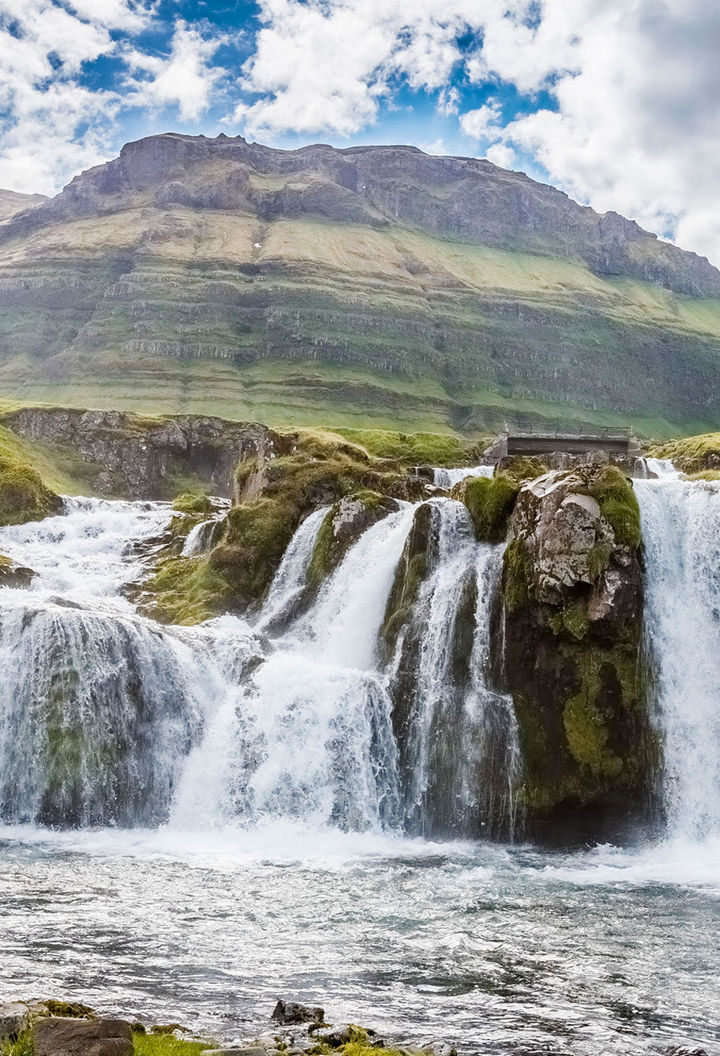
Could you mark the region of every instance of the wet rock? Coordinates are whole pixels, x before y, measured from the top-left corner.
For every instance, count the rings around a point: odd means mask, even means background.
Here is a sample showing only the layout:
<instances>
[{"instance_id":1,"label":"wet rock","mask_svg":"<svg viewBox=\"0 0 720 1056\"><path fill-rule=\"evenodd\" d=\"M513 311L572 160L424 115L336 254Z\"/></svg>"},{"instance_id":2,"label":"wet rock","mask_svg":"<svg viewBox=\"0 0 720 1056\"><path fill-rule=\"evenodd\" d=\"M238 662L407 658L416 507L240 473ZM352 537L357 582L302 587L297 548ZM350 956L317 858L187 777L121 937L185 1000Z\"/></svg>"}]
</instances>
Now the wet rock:
<instances>
[{"instance_id":1,"label":"wet rock","mask_svg":"<svg viewBox=\"0 0 720 1056\"><path fill-rule=\"evenodd\" d=\"M131 1026L129 1022L117 1019L88 1019L56 1017L38 1019L33 1028L34 1056L131 1056L133 1047Z\"/></svg>"},{"instance_id":2,"label":"wet rock","mask_svg":"<svg viewBox=\"0 0 720 1056\"><path fill-rule=\"evenodd\" d=\"M15 1038L28 1024L30 1016L30 1010L26 1004L19 1002L0 1003L0 1041L10 1038Z\"/></svg>"},{"instance_id":3,"label":"wet rock","mask_svg":"<svg viewBox=\"0 0 720 1056\"><path fill-rule=\"evenodd\" d=\"M273 1020L283 1025L305 1023L322 1023L324 1019L324 1009L316 1006L306 1006L297 1002L279 999L271 1016Z\"/></svg>"},{"instance_id":4,"label":"wet rock","mask_svg":"<svg viewBox=\"0 0 720 1056\"><path fill-rule=\"evenodd\" d=\"M648 809L658 749L649 717L642 643L642 574L638 554L640 542L639 511L631 484L615 466L593 464L568 471L551 471L521 487L510 522L512 538L505 552L503 578L505 688L513 695L523 761L523 775L519 798L530 833L562 842L620 837Z\"/></svg>"},{"instance_id":5,"label":"wet rock","mask_svg":"<svg viewBox=\"0 0 720 1056\"><path fill-rule=\"evenodd\" d=\"M308 585L315 591L340 563L349 549L369 527L401 508L395 499L370 490L364 490L339 499L328 512L320 528L308 570Z\"/></svg>"},{"instance_id":6,"label":"wet rock","mask_svg":"<svg viewBox=\"0 0 720 1056\"><path fill-rule=\"evenodd\" d=\"M7 587L13 589L22 589L27 588L35 577L36 573L30 568L18 565L4 555L0 554L0 587Z\"/></svg>"},{"instance_id":7,"label":"wet rock","mask_svg":"<svg viewBox=\"0 0 720 1056\"><path fill-rule=\"evenodd\" d=\"M261 1045L254 1044L250 1045L243 1045L224 1048L205 1050L203 1056L267 1056L269 1049Z\"/></svg>"},{"instance_id":8,"label":"wet rock","mask_svg":"<svg viewBox=\"0 0 720 1056\"><path fill-rule=\"evenodd\" d=\"M353 1040L354 1030L350 1024L345 1024L340 1026L321 1029L314 1031L314 1037L317 1042L325 1044L333 1048L338 1048Z\"/></svg>"}]
</instances>

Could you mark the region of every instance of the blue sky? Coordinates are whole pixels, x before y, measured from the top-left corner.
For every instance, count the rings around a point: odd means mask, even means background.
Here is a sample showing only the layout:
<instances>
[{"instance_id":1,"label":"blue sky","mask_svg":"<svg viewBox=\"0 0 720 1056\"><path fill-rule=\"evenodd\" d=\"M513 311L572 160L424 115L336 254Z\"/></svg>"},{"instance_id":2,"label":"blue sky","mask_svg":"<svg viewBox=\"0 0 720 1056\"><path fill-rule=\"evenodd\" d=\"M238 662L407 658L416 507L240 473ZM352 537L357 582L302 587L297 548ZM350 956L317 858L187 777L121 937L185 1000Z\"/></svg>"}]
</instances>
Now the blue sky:
<instances>
[{"instance_id":1,"label":"blue sky","mask_svg":"<svg viewBox=\"0 0 720 1056\"><path fill-rule=\"evenodd\" d=\"M319 140L336 144L408 142L431 152L481 156L552 183L600 211L612 209L637 219L643 226L720 262L720 217L715 203L720 169L720 73L715 44L720 37L720 4L709 0L511 0L230 0L0 0L0 187L53 194L79 170L114 156L125 141L164 131L237 135L288 148Z\"/></svg>"}]
</instances>

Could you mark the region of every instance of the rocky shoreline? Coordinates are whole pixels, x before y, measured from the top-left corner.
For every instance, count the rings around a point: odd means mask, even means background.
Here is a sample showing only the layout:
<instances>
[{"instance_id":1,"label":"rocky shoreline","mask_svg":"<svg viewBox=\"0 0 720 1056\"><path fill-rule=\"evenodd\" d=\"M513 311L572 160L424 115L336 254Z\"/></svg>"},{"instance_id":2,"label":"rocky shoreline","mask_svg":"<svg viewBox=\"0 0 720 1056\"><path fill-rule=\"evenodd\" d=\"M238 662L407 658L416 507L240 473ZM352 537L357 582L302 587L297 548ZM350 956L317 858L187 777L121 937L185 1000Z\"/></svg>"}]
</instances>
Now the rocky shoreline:
<instances>
[{"instance_id":1,"label":"rocky shoreline","mask_svg":"<svg viewBox=\"0 0 720 1056\"><path fill-rule=\"evenodd\" d=\"M458 1056L456 1048L446 1041L428 1040L390 1043L375 1030L352 1023L326 1022L325 1009L279 998L266 1024L255 1034L223 1044L193 1035L188 1029L176 1023L148 1025L137 1020L104 1016L82 1003L49 999L45 1000L0 1002L0 1056L334 1056ZM686 1045L673 1045L664 1049L664 1056L710 1056L705 1049ZM543 1056L572 1056L568 1052L559 1053L542 1046ZM530 1049L516 1049L518 1056L531 1056ZM483 1056L479 1048L472 1056Z\"/></svg>"},{"instance_id":2,"label":"rocky shoreline","mask_svg":"<svg viewBox=\"0 0 720 1056\"><path fill-rule=\"evenodd\" d=\"M392 1048L374 1029L351 1023L327 1022L324 1008L304 1005L296 1001L279 999L271 1015L256 1034L221 1044L209 1038L196 1037L186 1028L176 1023L150 1025L137 1020L104 1016L82 1003L49 999L0 1003L0 1056L201 1056L280 1056L326 1056L332 1052L342 1056L368 1056L380 1050L387 1056L457 1056L456 1049L447 1042L422 1040L417 1043L404 1043Z\"/></svg>"}]
</instances>

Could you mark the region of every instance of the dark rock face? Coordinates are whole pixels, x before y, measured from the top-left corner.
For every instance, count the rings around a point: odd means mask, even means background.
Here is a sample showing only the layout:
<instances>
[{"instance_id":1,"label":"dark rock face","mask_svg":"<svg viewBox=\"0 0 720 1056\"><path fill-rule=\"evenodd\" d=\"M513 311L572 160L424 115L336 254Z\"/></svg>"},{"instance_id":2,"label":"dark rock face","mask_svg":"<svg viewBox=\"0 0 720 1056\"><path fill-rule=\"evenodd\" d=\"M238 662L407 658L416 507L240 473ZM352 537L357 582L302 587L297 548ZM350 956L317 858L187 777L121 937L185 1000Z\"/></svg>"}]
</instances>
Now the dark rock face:
<instances>
[{"instance_id":1,"label":"dark rock face","mask_svg":"<svg viewBox=\"0 0 720 1056\"><path fill-rule=\"evenodd\" d=\"M146 419L122 412L29 408L7 414L3 420L5 425L24 437L66 447L87 463L93 489L99 494L130 499L159 499L171 497L177 493L184 478L196 477L220 496L231 496L233 487L234 471L238 461L255 457L260 463L273 452L278 436L262 424L232 423L209 417L189 416L160 419Z\"/></svg>"},{"instance_id":2,"label":"dark rock face","mask_svg":"<svg viewBox=\"0 0 720 1056\"><path fill-rule=\"evenodd\" d=\"M643 591L635 526L636 502L629 482L616 470L602 467L547 474L521 488L511 522L512 539L505 553L503 592L505 611L505 667L507 686L514 699L524 765L522 798L530 831L566 839L603 838L638 820L648 804L656 746L648 715L641 638Z\"/></svg>"},{"instance_id":3,"label":"dark rock face","mask_svg":"<svg viewBox=\"0 0 720 1056\"><path fill-rule=\"evenodd\" d=\"M32 569L18 565L13 562L0 553L0 587L17 588L23 589L29 586L36 574Z\"/></svg>"},{"instance_id":4,"label":"dark rock face","mask_svg":"<svg viewBox=\"0 0 720 1056\"><path fill-rule=\"evenodd\" d=\"M324 1022L324 1010L319 1007L309 1007L294 1001L286 1001L279 999L272 1014L271 1018L280 1024L285 1025L309 1022L318 1024Z\"/></svg>"},{"instance_id":5,"label":"dark rock face","mask_svg":"<svg viewBox=\"0 0 720 1056\"><path fill-rule=\"evenodd\" d=\"M704 259L660 241L631 221L613 212L601 215L572 201L562 192L480 159L430 156L411 146L334 148L320 143L293 151L277 150L236 137L204 138L169 134L127 143L116 160L77 175L59 196L12 220L8 233L31 229L55 218L85 216L117 206L116 196L126 197L161 183L155 199L160 204L177 203L201 209L236 209L252 206L263 219L314 214L349 223L387 224L392 221L483 244L583 259L599 274L636 276L694 296L720 296L720 274ZM210 160L224 163L211 182L189 188L184 181L187 171ZM278 190L251 184L252 173L303 176Z\"/></svg>"},{"instance_id":6,"label":"dark rock face","mask_svg":"<svg viewBox=\"0 0 720 1056\"><path fill-rule=\"evenodd\" d=\"M34 1051L36 1056L132 1056L132 1033L130 1023L123 1020L113 1019L86 1019L51 1017L38 1019L33 1029Z\"/></svg>"}]
</instances>

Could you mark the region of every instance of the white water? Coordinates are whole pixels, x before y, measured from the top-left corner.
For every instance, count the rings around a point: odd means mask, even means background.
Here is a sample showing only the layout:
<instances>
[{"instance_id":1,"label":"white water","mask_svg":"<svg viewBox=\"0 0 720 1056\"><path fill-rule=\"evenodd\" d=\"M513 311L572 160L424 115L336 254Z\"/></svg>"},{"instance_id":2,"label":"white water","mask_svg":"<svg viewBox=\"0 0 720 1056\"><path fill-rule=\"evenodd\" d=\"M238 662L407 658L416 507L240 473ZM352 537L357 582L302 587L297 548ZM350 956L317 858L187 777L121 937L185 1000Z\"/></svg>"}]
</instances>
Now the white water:
<instances>
[{"instance_id":1,"label":"white water","mask_svg":"<svg viewBox=\"0 0 720 1056\"><path fill-rule=\"evenodd\" d=\"M162 628L137 616L119 591L141 571L137 554L125 550L128 539L152 539L172 515L166 506L74 501L67 517L0 531L0 550L41 573L29 589L0 591L3 819L0 837L3 966L0 999L49 993L84 1000L108 1012L184 1023L228 1041L262 1029L278 993L326 1005L332 1018L374 1024L396 1038L448 1037L465 1056L552 1052L589 1056L659 1056L672 1044L701 1045L713 1056L720 1043L718 915L720 860L716 794L701 792L715 777L713 693L704 693L717 672L717 489L670 480L638 483L647 543L649 603L660 617L653 634L661 650L662 714L673 780L667 783L672 838L658 846L560 855L480 843L437 843L402 837L400 785L384 673L378 669L373 642L413 513L409 507L375 526L349 553L310 611L273 636L267 613L282 610L302 586L312 531L276 582L255 628L231 616L194 628ZM443 557L424 593L424 616L447 642L462 581L477 590L470 682L449 708L460 729L478 732L479 751L453 772L457 814L474 809L467 776L500 749L502 782L492 782L480 814L513 800L513 712L488 679L491 601L502 548L471 544L455 504L439 502ZM14 695L32 710L44 699L62 707L64 728L85 733L84 797L66 781L81 822L133 824L134 828L51 831L37 827L45 716L27 724ZM432 664L447 665L447 654L429 647L418 698L427 731L449 705ZM147 737L128 746L120 784L97 780L108 731L128 739L136 717ZM54 694L42 671L48 666L61 678L72 665L80 677L75 692ZM360 593L363 599L346 614L341 599ZM132 785L141 791L126 809L121 799ZM149 751L147 775L132 768Z\"/></svg>"},{"instance_id":2,"label":"white water","mask_svg":"<svg viewBox=\"0 0 720 1056\"><path fill-rule=\"evenodd\" d=\"M494 465L483 464L473 467L464 467L449 469L439 467L434 469L434 481L435 485L446 490L450 490L455 484L468 477L492 477L494 472Z\"/></svg>"},{"instance_id":3,"label":"white water","mask_svg":"<svg viewBox=\"0 0 720 1056\"><path fill-rule=\"evenodd\" d=\"M635 482L641 507L646 566L646 616L648 641L657 670L657 705L665 759L664 793L670 831L676 837L700 840L708 836L720 837L720 484L682 481L668 471L658 480Z\"/></svg>"}]
</instances>

